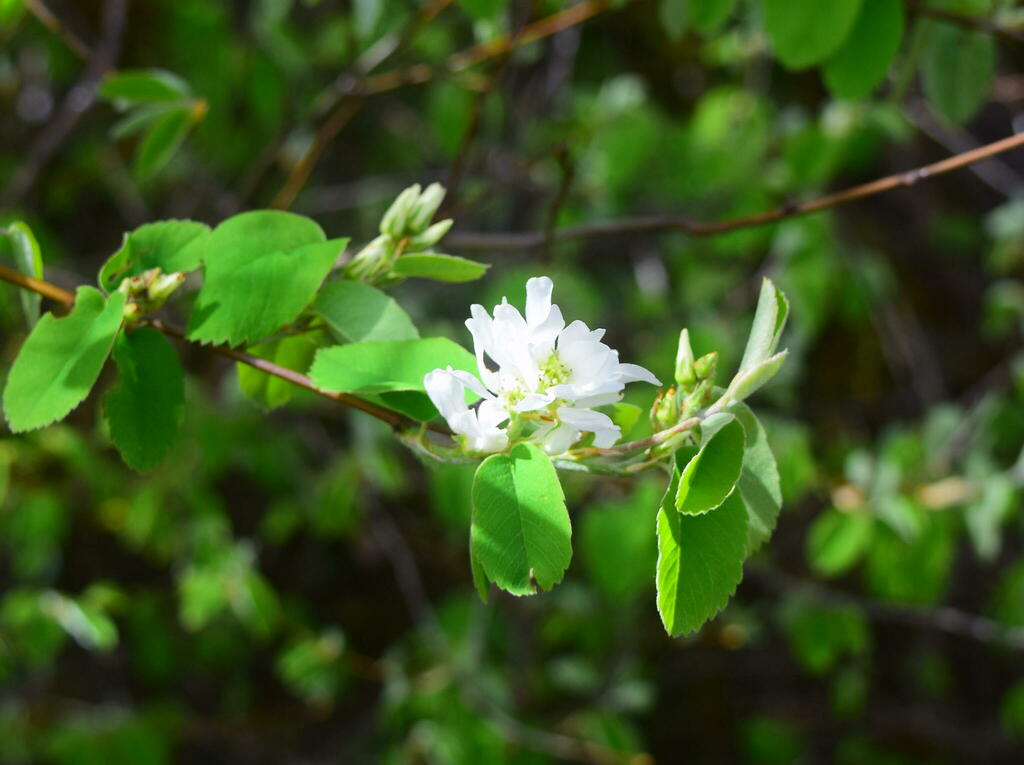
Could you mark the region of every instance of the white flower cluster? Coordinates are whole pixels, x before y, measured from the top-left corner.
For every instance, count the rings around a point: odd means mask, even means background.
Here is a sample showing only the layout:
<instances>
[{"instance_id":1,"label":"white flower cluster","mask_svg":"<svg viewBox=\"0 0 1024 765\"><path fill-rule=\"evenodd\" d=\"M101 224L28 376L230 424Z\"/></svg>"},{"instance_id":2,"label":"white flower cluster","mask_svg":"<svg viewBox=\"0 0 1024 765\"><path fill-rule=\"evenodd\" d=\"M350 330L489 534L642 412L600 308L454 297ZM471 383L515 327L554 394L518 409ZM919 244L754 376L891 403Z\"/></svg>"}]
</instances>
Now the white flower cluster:
<instances>
[{"instance_id":1,"label":"white flower cluster","mask_svg":"<svg viewBox=\"0 0 1024 765\"><path fill-rule=\"evenodd\" d=\"M594 446L611 447L621 436L620 430L608 416L591 408L620 401L625 383L639 381L661 385L651 372L637 365L619 363L618 352L601 342L604 329L591 330L579 320L566 326L559 307L551 302L553 283L547 276L527 280L526 318L505 300L489 315L481 305L473 305L466 324L473 337L480 379L461 370L437 369L427 374L423 383L430 398L468 450L487 453L502 451L509 446L508 424L516 423L517 432L540 444L548 454L563 454L587 432L594 434ZM465 387L483 399L475 410L469 407L465 400ZM525 422L533 431L518 431Z\"/></svg>"}]
</instances>

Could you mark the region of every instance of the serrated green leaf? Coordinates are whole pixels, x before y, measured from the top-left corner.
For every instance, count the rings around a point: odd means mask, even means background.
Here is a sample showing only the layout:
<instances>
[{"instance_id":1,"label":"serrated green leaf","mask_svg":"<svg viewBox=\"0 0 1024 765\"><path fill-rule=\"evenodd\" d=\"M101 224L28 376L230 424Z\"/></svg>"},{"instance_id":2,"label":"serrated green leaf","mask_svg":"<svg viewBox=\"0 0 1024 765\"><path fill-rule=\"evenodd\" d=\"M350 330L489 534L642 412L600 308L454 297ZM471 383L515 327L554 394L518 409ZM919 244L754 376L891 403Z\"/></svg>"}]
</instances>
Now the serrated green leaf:
<instances>
[{"instance_id":1,"label":"serrated green leaf","mask_svg":"<svg viewBox=\"0 0 1024 765\"><path fill-rule=\"evenodd\" d=\"M118 293L107 299L95 288L79 287L71 314L59 320L49 313L40 319L22 347L9 373L3 395L4 412L11 430L19 432L40 428L64 417L86 398L99 375L122 323L124 296Z\"/></svg>"},{"instance_id":2,"label":"serrated green leaf","mask_svg":"<svg viewBox=\"0 0 1024 765\"><path fill-rule=\"evenodd\" d=\"M845 43L822 67L823 78L831 93L838 98L851 99L860 99L869 95L874 88L884 80L892 61L898 52L902 41L904 28L904 10L902 0L867 0L863 5L852 30Z\"/></svg>"},{"instance_id":3,"label":"serrated green leaf","mask_svg":"<svg viewBox=\"0 0 1024 765\"><path fill-rule=\"evenodd\" d=\"M680 513L691 515L703 514L719 506L732 493L741 472L744 453L745 436L742 424L732 414L719 414L708 418L703 425L704 432L700 448L695 454L681 450L677 453L677 462L680 474L675 502L676 507Z\"/></svg>"},{"instance_id":4,"label":"serrated green leaf","mask_svg":"<svg viewBox=\"0 0 1024 765\"><path fill-rule=\"evenodd\" d=\"M136 103L170 102L182 100L192 95L187 82L173 73L157 69L148 70L122 70L109 74L100 86L99 94L102 98L113 101L124 101Z\"/></svg>"},{"instance_id":5,"label":"serrated green leaf","mask_svg":"<svg viewBox=\"0 0 1024 765\"><path fill-rule=\"evenodd\" d=\"M255 342L269 335L295 319L312 300L331 267L346 246L347 239L325 241L325 234L314 221L299 215L277 211L254 211L235 216L221 223L202 243L204 283L197 297L188 327L188 338L202 342L238 344Z\"/></svg>"},{"instance_id":6,"label":"serrated green leaf","mask_svg":"<svg viewBox=\"0 0 1024 765\"><path fill-rule=\"evenodd\" d=\"M321 332L302 334L280 338L269 343L248 348L247 352L255 356L269 360L281 366L304 374L312 362L316 352L325 338ZM289 402L297 387L292 383L244 364L236 364L240 388L244 394L265 409L272 410Z\"/></svg>"},{"instance_id":7,"label":"serrated green leaf","mask_svg":"<svg viewBox=\"0 0 1024 765\"><path fill-rule=\"evenodd\" d=\"M819 575L825 577L839 576L858 562L866 551L871 541L874 527L874 518L867 512L842 512L832 509L817 516L811 526L806 540L806 555L811 568Z\"/></svg>"},{"instance_id":8,"label":"serrated green leaf","mask_svg":"<svg viewBox=\"0 0 1024 765\"><path fill-rule=\"evenodd\" d=\"M747 512L739 495L733 494L716 509L699 516L685 515L675 511L674 502L679 478L677 470L659 509L657 520L658 548L657 577L657 606L667 632L674 637L695 631L725 607L741 579L747 544Z\"/></svg>"},{"instance_id":9,"label":"serrated green leaf","mask_svg":"<svg viewBox=\"0 0 1024 765\"><path fill-rule=\"evenodd\" d=\"M392 274L401 277L416 277L445 282L468 282L482 277L490 265L455 256L439 254L407 254L397 259L392 266Z\"/></svg>"},{"instance_id":10,"label":"serrated green leaf","mask_svg":"<svg viewBox=\"0 0 1024 765\"><path fill-rule=\"evenodd\" d=\"M113 355L121 376L119 384L108 392L104 400L104 413L109 426L110 436L126 464L141 473L152 469L164 458L177 439L184 409L184 384L182 368L177 353L167 338L156 329L143 327L122 334L114 346Z\"/></svg>"},{"instance_id":11,"label":"serrated green leaf","mask_svg":"<svg viewBox=\"0 0 1024 765\"><path fill-rule=\"evenodd\" d=\"M186 137L192 125L192 114L189 108L181 107L169 111L155 120L141 142L135 158L134 169L136 176L143 180L150 178L169 161Z\"/></svg>"},{"instance_id":12,"label":"serrated green leaf","mask_svg":"<svg viewBox=\"0 0 1024 765\"><path fill-rule=\"evenodd\" d=\"M336 281L324 286L317 296L314 309L325 322L334 337L343 342L405 340L418 338L419 334L408 315L390 296L367 284L351 281Z\"/></svg>"},{"instance_id":13,"label":"serrated green leaf","mask_svg":"<svg viewBox=\"0 0 1024 765\"><path fill-rule=\"evenodd\" d=\"M839 49L851 32L861 7L861 0L832 0L825 9L818 0L761 0L762 12L765 29L779 60L787 69L794 70L802 69L824 61Z\"/></svg>"},{"instance_id":14,"label":"serrated green leaf","mask_svg":"<svg viewBox=\"0 0 1024 765\"><path fill-rule=\"evenodd\" d=\"M168 220L145 224L126 234L119 250L109 257L100 270L98 277L100 286L108 292L113 292L125 277L137 275L152 268L159 267L163 273L186 272L197 268L200 262L202 238L210 233L209 227L204 224L189 220Z\"/></svg>"},{"instance_id":15,"label":"serrated green leaf","mask_svg":"<svg viewBox=\"0 0 1024 765\"><path fill-rule=\"evenodd\" d=\"M966 123L987 100L995 67L995 45L990 34L965 30L948 23L929 21L925 29L921 66L922 83L925 97L932 110L949 122L956 125Z\"/></svg>"},{"instance_id":16,"label":"serrated green leaf","mask_svg":"<svg viewBox=\"0 0 1024 765\"><path fill-rule=\"evenodd\" d=\"M763 279L753 322L739 370L742 373L760 364L771 356L775 352L789 313L789 303L783 292L776 287L769 278Z\"/></svg>"},{"instance_id":17,"label":"serrated green leaf","mask_svg":"<svg viewBox=\"0 0 1024 765\"><path fill-rule=\"evenodd\" d=\"M730 410L743 425L745 436L745 446L742 471L736 486L748 510L748 555L756 551L772 535L782 504L782 494L777 464L768 442L765 430L749 407L742 403L731 406Z\"/></svg>"},{"instance_id":18,"label":"serrated green leaf","mask_svg":"<svg viewBox=\"0 0 1024 765\"><path fill-rule=\"evenodd\" d=\"M548 456L535 445L522 443L506 454L493 454L481 463L473 483L473 514L471 532L471 551L484 575L491 582L515 595L533 594L536 585L545 591L561 580L572 556L570 521L558 476Z\"/></svg>"},{"instance_id":19,"label":"serrated green leaf","mask_svg":"<svg viewBox=\"0 0 1024 765\"><path fill-rule=\"evenodd\" d=\"M12 257L18 271L25 275L38 279L43 279L43 265L41 253L38 243L28 225L20 221L16 221L9 224L6 229L0 229L0 236L5 235L11 249ZM39 319L41 296L29 290L19 290L20 298L28 327L33 328Z\"/></svg>"}]
</instances>

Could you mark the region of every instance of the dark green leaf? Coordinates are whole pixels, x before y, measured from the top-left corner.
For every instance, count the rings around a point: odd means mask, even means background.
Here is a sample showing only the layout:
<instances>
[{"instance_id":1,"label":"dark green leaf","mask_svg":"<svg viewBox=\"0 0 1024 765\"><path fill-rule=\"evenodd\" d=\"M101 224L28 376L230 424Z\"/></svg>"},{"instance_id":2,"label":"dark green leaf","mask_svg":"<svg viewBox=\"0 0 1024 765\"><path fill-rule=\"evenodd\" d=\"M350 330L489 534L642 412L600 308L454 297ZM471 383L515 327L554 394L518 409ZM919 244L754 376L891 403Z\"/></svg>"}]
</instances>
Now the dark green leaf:
<instances>
[{"instance_id":1,"label":"dark green leaf","mask_svg":"<svg viewBox=\"0 0 1024 765\"><path fill-rule=\"evenodd\" d=\"M40 248L30 228L24 222L16 221L7 226L6 230L0 228L0 236L6 235L16 267L22 274L38 279L43 279L43 264ZM39 318L41 299L40 295L29 290L20 290L20 299L27 324L30 329L34 327Z\"/></svg>"},{"instance_id":2,"label":"dark green leaf","mask_svg":"<svg viewBox=\"0 0 1024 765\"><path fill-rule=\"evenodd\" d=\"M71 314L59 320L49 313L42 317L24 343L9 373L3 395L4 412L11 430L19 432L40 428L64 417L86 397L97 379L122 323L124 296L118 293L106 298L93 287L79 287Z\"/></svg>"},{"instance_id":3,"label":"dark green leaf","mask_svg":"<svg viewBox=\"0 0 1024 765\"><path fill-rule=\"evenodd\" d=\"M902 0L867 0L863 5L852 31L844 44L824 65L822 71L825 82L832 94L839 98L860 99L869 95L874 88L884 80L890 65L899 50L904 30L904 12Z\"/></svg>"},{"instance_id":4,"label":"dark green leaf","mask_svg":"<svg viewBox=\"0 0 1024 765\"><path fill-rule=\"evenodd\" d=\"M922 54L921 69L925 98L935 112L953 124L961 124L969 120L987 99L995 66L995 46L991 36L983 32L965 30L948 23L928 21L925 31L924 49Z\"/></svg>"},{"instance_id":5,"label":"dark green leaf","mask_svg":"<svg viewBox=\"0 0 1024 765\"><path fill-rule=\"evenodd\" d=\"M570 522L558 476L548 457L534 444L518 444L507 454L493 454L481 463L473 483L473 514L471 532L471 555L485 578L514 595L534 594L537 585L546 591L562 579L572 555Z\"/></svg>"},{"instance_id":6,"label":"dark green leaf","mask_svg":"<svg viewBox=\"0 0 1024 765\"><path fill-rule=\"evenodd\" d=\"M150 470L164 458L177 439L184 408L184 387L183 374L177 353L163 334L153 328L143 327L123 334L114 345L113 356L121 376L119 384L108 392L104 400L104 412L109 425L110 437L127 465L141 472Z\"/></svg>"},{"instance_id":7,"label":"dark green leaf","mask_svg":"<svg viewBox=\"0 0 1024 765\"><path fill-rule=\"evenodd\" d=\"M812 569L821 576L828 577L840 575L858 562L866 551L871 541L874 524L874 518L867 512L842 512L833 509L818 515L811 526L807 538L806 549L808 561Z\"/></svg>"},{"instance_id":8,"label":"dark green leaf","mask_svg":"<svg viewBox=\"0 0 1024 765\"><path fill-rule=\"evenodd\" d=\"M135 159L134 168L137 178L148 179L158 171L167 163L184 140L192 124L192 114L188 108L182 107L167 112L155 121L142 140Z\"/></svg>"},{"instance_id":9,"label":"dark green leaf","mask_svg":"<svg viewBox=\"0 0 1024 765\"><path fill-rule=\"evenodd\" d=\"M99 94L103 99L138 103L167 102L179 101L190 96L191 92L187 83L178 76L164 70L153 69L149 70L122 70L109 74L99 88Z\"/></svg>"},{"instance_id":10,"label":"dark green leaf","mask_svg":"<svg viewBox=\"0 0 1024 765\"><path fill-rule=\"evenodd\" d=\"M861 7L861 0L831 0L825 8L819 0L761 0L762 12L765 28L780 61L787 68L793 70L805 68L824 61L839 49L851 32Z\"/></svg>"}]
</instances>

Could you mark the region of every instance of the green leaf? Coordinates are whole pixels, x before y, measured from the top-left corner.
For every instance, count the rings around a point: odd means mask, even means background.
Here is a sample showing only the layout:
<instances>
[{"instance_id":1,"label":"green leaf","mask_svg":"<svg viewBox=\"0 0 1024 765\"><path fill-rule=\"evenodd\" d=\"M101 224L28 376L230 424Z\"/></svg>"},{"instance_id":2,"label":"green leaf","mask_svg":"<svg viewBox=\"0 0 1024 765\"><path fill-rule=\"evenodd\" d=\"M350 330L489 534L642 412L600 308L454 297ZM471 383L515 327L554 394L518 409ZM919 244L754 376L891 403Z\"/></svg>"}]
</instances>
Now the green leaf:
<instances>
[{"instance_id":1,"label":"green leaf","mask_svg":"<svg viewBox=\"0 0 1024 765\"><path fill-rule=\"evenodd\" d=\"M772 43L779 60L788 70L802 69L824 61L839 49L851 32L861 7L861 0L831 0L825 8L819 0L761 0L763 18L766 32Z\"/></svg>"},{"instance_id":2,"label":"green leaf","mask_svg":"<svg viewBox=\"0 0 1024 765\"><path fill-rule=\"evenodd\" d=\"M735 493L713 511L697 516L679 514L673 506L679 478L677 470L660 508L657 516L658 554L656 583L658 609L667 632L674 637L695 631L725 607L740 581L747 545L747 513L741 499Z\"/></svg>"},{"instance_id":3,"label":"green leaf","mask_svg":"<svg viewBox=\"0 0 1024 765\"><path fill-rule=\"evenodd\" d=\"M740 475L743 461L745 438L743 426L732 414L718 414L709 418L704 422L702 444L695 454L690 450L682 449L677 452L677 462L680 473L675 500L676 507L682 514L699 515L718 507L732 493Z\"/></svg>"},{"instance_id":4,"label":"green leaf","mask_svg":"<svg viewBox=\"0 0 1024 765\"><path fill-rule=\"evenodd\" d=\"M485 273L489 265L454 256L439 254L407 254L397 259L392 266L392 272L395 276L424 278L445 282L465 282L478 279Z\"/></svg>"},{"instance_id":5,"label":"green leaf","mask_svg":"<svg viewBox=\"0 0 1024 765\"><path fill-rule=\"evenodd\" d=\"M630 495L622 500L588 508L581 521L579 550L585 570L598 589L613 601L622 602L630 599L649 586L656 567L657 550L655 537L650 533L651 521L656 514L658 502L656 483L649 481L640 483Z\"/></svg>"},{"instance_id":6,"label":"green leaf","mask_svg":"<svg viewBox=\"0 0 1024 765\"><path fill-rule=\"evenodd\" d=\"M164 458L177 439L184 409L184 379L178 355L166 337L156 329L144 327L122 334L114 346L113 355L121 376L118 386L110 390L104 400L104 413L109 425L110 437L127 465L140 472L151 470Z\"/></svg>"},{"instance_id":7,"label":"green leaf","mask_svg":"<svg viewBox=\"0 0 1024 765\"><path fill-rule=\"evenodd\" d=\"M238 344L258 341L295 319L314 297L318 288L347 243L345 239L325 241L325 234L314 221L299 215L277 211L255 211L241 214L224 221L204 240L202 247L205 281L197 297L189 325L189 338L201 342Z\"/></svg>"},{"instance_id":8,"label":"green leaf","mask_svg":"<svg viewBox=\"0 0 1024 765\"><path fill-rule=\"evenodd\" d=\"M88 395L100 372L122 324L124 296L118 293L106 298L95 288L79 287L73 309L68 316L58 319L49 313L42 317L24 343L9 373L3 395L4 412L11 430L19 432L40 428L64 417Z\"/></svg>"},{"instance_id":9,"label":"green leaf","mask_svg":"<svg viewBox=\"0 0 1024 765\"><path fill-rule=\"evenodd\" d=\"M157 69L149 70L123 70L112 73L106 77L99 89L99 94L102 98L113 101L124 101L136 103L171 102L191 97L191 91L187 82L173 73Z\"/></svg>"},{"instance_id":10,"label":"green leaf","mask_svg":"<svg viewBox=\"0 0 1024 765\"><path fill-rule=\"evenodd\" d=\"M487 579L513 595L534 594L536 584L545 591L561 580L571 560L571 526L558 476L549 458L536 445L523 443L516 446L507 454L494 454L482 462L475 476L473 487L473 514L471 532L471 553Z\"/></svg>"},{"instance_id":11,"label":"green leaf","mask_svg":"<svg viewBox=\"0 0 1024 765\"><path fill-rule=\"evenodd\" d=\"M417 339L419 334L406 312L388 295L367 284L351 281L335 281L324 286L317 296L314 310L326 323L332 335L341 342L380 341Z\"/></svg>"},{"instance_id":12,"label":"green leaf","mask_svg":"<svg viewBox=\"0 0 1024 765\"><path fill-rule=\"evenodd\" d=\"M660 0L658 8L659 21L669 39L678 40L683 36L690 22L690 11L687 2L678 0Z\"/></svg>"},{"instance_id":13,"label":"green leaf","mask_svg":"<svg viewBox=\"0 0 1024 765\"><path fill-rule=\"evenodd\" d=\"M730 410L744 427L745 443L742 472L736 486L748 510L748 555L754 552L772 535L782 503L782 495L779 474L775 458L768 443L767 435L762 425L747 405L740 403L732 406Z\"/></svg>"},{"instance_id":14,"label":"green leaf","mask_svg":"<svg viewBox=\"0 0 1024 765\"><path fill-rule=\"evenodd\" d=\"M764 278L762 282L758 303L748 340L739 369L740 374L766 361L774 353L788 317L789 303L783 292L772 283L770 279Z\"/></svg>"},{"instance_id":15,"label":"green leaf","mask_svg":"<svg viewBox=\"0 0 1024 765\"><path fill-rule=\"evenodd\" d=\"M607 406L602 409L611 419L614 424L619 427L623 438L627 438L636 426L645 411L638 406L625 402L618 402Z\"/></svg>"},{"instance_id":16,"label":"green leaf","mask_svg":"<svg viewBox=\"0 0 1024 765\"><path fill-rule=\"evenodd\" d=\"M969 120L986 101L995 67L995 45L990 35L983 32L965 30L947 23L929 21L925 32L921 66L922 81L925 98L932 110L952 124L962 124Z\"/></svg>"},{"instance_id":17,"label":"green leaf","mask_svg":"<svg viewBox=\"0 0 1024 765\"><path fill-rule=\"evenodd\" d=\"M748 369L737 374L731 382L725 395L728 402L741 402L750 396L762 387L776 375L788 355L788 351L783 351L770 357Z\"/></svg>"},{"instance_id":18,"label":"green leaf","mask_svg":"<svg viewBox=\"0 0 1024 765\"><path fill-rule=\"evenodd\" d=\"M864 3L853 28L845 43L823 66L822 72L825 83L835 97L847 99L860 99L869 95L874 88L884 80L892 61L898 52L902 41L904 29L904 12L902 0L869 0Z\"/></svg>"},{"instance_id":19,"label":"green leaf","mask_svg":"<svg viewBox=\"0 0 1024 765\"><path fill-rule=\"evenodd\" d=\"M820 576L829 577L837 576L845 572L859 561L870 545L874 528L874 519L868 512L842 512L832 509L817 516L811 526L806 540L806 555L811 568Z\"/></svg>"},{"instance_id":20,"label":"green leaf","mask_svg":"<svg viewBox=\"0 0 1024 765\"><path fill-rule=\"evenodd\" d=\"M20 221L16 221L9 224L6 229L0 229L0 234L5 234L12 250L13 260L18 271L25 275L38 279L43 279L43 265L41 253L38 243L28 225ZM33 328L39 319L41 296L29 290L19 290L24 315L29 328Z\"/></svg>"},{"instance_id":21,"label":"green leaf","mask_svg":"<svg viewBox=\"0 0 1024 765\"><path fill-rule=\"evenodd\" d=\"M138 107L133 109L110 128L110 136L115 140L120 140L142 131L151 125L162 116L178 108L176 103L157 103Z\"/></svg>"},{"instance_id":22,"label":"green leaf","mask_svg":"<svg viewBox=\"0 0 1024 765\"><path fill-rule=\"evenodd\" d=\"M247 352L255 356L269 360L281 366L304 374L308 369L320 345L319 340L324 337L318 332L315 336L308 333L280 338L269 343L250 347ZM297 389L293 383L253 368L245 364L236 364L240 387L244 394L268 411L288 403Z\"/></svg>"},{"instance_id":23,"label":"green leaf","mask_svg":"<svg viewBox=\"0 0 1024 765\"><path fill-rule=\"evenodd\" d=\"M209 234L210 228L204 224L189 220L168 220L143 225L126 234L119 250L109 257L100 270L98 278L100 286L108 292L113 292L124 278L137 275L147 270L159 267L164 274L191 271L199 266L202 242L201 238Z\"/></svg>"},{"instance_id":24,"label":"green leaf","mask_svg":"<svg viewBox=\"0 0 1024 765\"><path fill-rule=\"evenodd\" d=\"M856 606L845 604L824 604L812 602L802 595L788 598L780 611L780 619L789 639L791 649L802 665L812 674L822 675L832 670L844 655L858 656L866 653L870 645L868 628L863 615Z\"/></svg>"},{"instance_id":25,"label":"green leaf","mask_svg":"<svg viewBox=\"0 0 1024 765\"><path fill-rule=\"evenodd\" d=\"M739 0L687 0L688 11L690 23L697 32L705 36L710 36L718 32L732 14ZM669 2L677 2L680 0L669 0Z\"/></svg>"},{"instance_id":26,"label":"green leaf","mask_svg":"<svg viewBox=\"0 0 1024 765\"><path fill-rule=\"evenodd\" d=\"M168 162L186 137L192 124L192 114L189 108L183 107L169 111L155 121L142 140L135 158L134 170L137 177L144 180L150 178Z\"/></svg>"}]
</instances>

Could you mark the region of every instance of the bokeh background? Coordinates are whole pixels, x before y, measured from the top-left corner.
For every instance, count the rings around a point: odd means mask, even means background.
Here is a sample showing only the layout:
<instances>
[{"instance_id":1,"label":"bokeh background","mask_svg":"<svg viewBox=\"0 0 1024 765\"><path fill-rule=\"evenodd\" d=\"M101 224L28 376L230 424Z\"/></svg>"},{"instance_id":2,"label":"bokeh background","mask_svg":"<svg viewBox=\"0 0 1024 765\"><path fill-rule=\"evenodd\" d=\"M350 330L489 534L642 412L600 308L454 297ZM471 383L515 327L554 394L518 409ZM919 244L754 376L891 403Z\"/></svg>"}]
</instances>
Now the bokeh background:
<instances>
[{"instance_id":1,"label":"bokeh background","mask_svg":"<svg viewBox=\"0 0 1024 765\"><path fill-rule=\"evenodd\" d=\"M393 291L424 332L470 342L462 323L472 302L521 301L527 276L550 274L565 314L607 328L610 345L669 379L679 328L689 327L697 353L720 350L722 379L737 365L762 274L772 276L792 301L786 368L754 401L778 455L785 503L773 541L753 560L731 606L695 637L667 638L654 607L654 513L664 480L565 479L575 531L573 566L552 593L479 603L471 587L467 550L471 468L427 469L371 419L301 395L269 414L240 393L232 365L195 347L181 348L189 375L184 439L160 469L138 476L119 462L91 399L62 424L0 443L0 763L391 763L1012 763L1024 758L1024 525L1020 509L1024 397L1024 152L1007 153L959 171L813 215L710 237L692 237L668 225L612 225L586 238L558 239L564 227L659 215L725 220L923 165L1012 134L1023 119L1024 12L1015 2L843 0L827 12L807 0L789 3L795 26L777 30L779 0L253 0L0 0L0 222L25 219L40 239L48 279L68 288L90 280L127 231L149 220L186 217L213 223L241 210L277 205L314 217L330 235L369 241L386 206L407 184L440 181L450 189L442 214L457 220L442 248L492 264L483 281L455 286L408 281ZM157 115L145 101L112 104L95 90L107 72L142 68L170 71L182 97ZM836 16L876 12L842 48L850 64L798 60L833 35ZM5 371L26 333L16 293L4 286L0 306Z\"/></svg>"}]
</instances>

